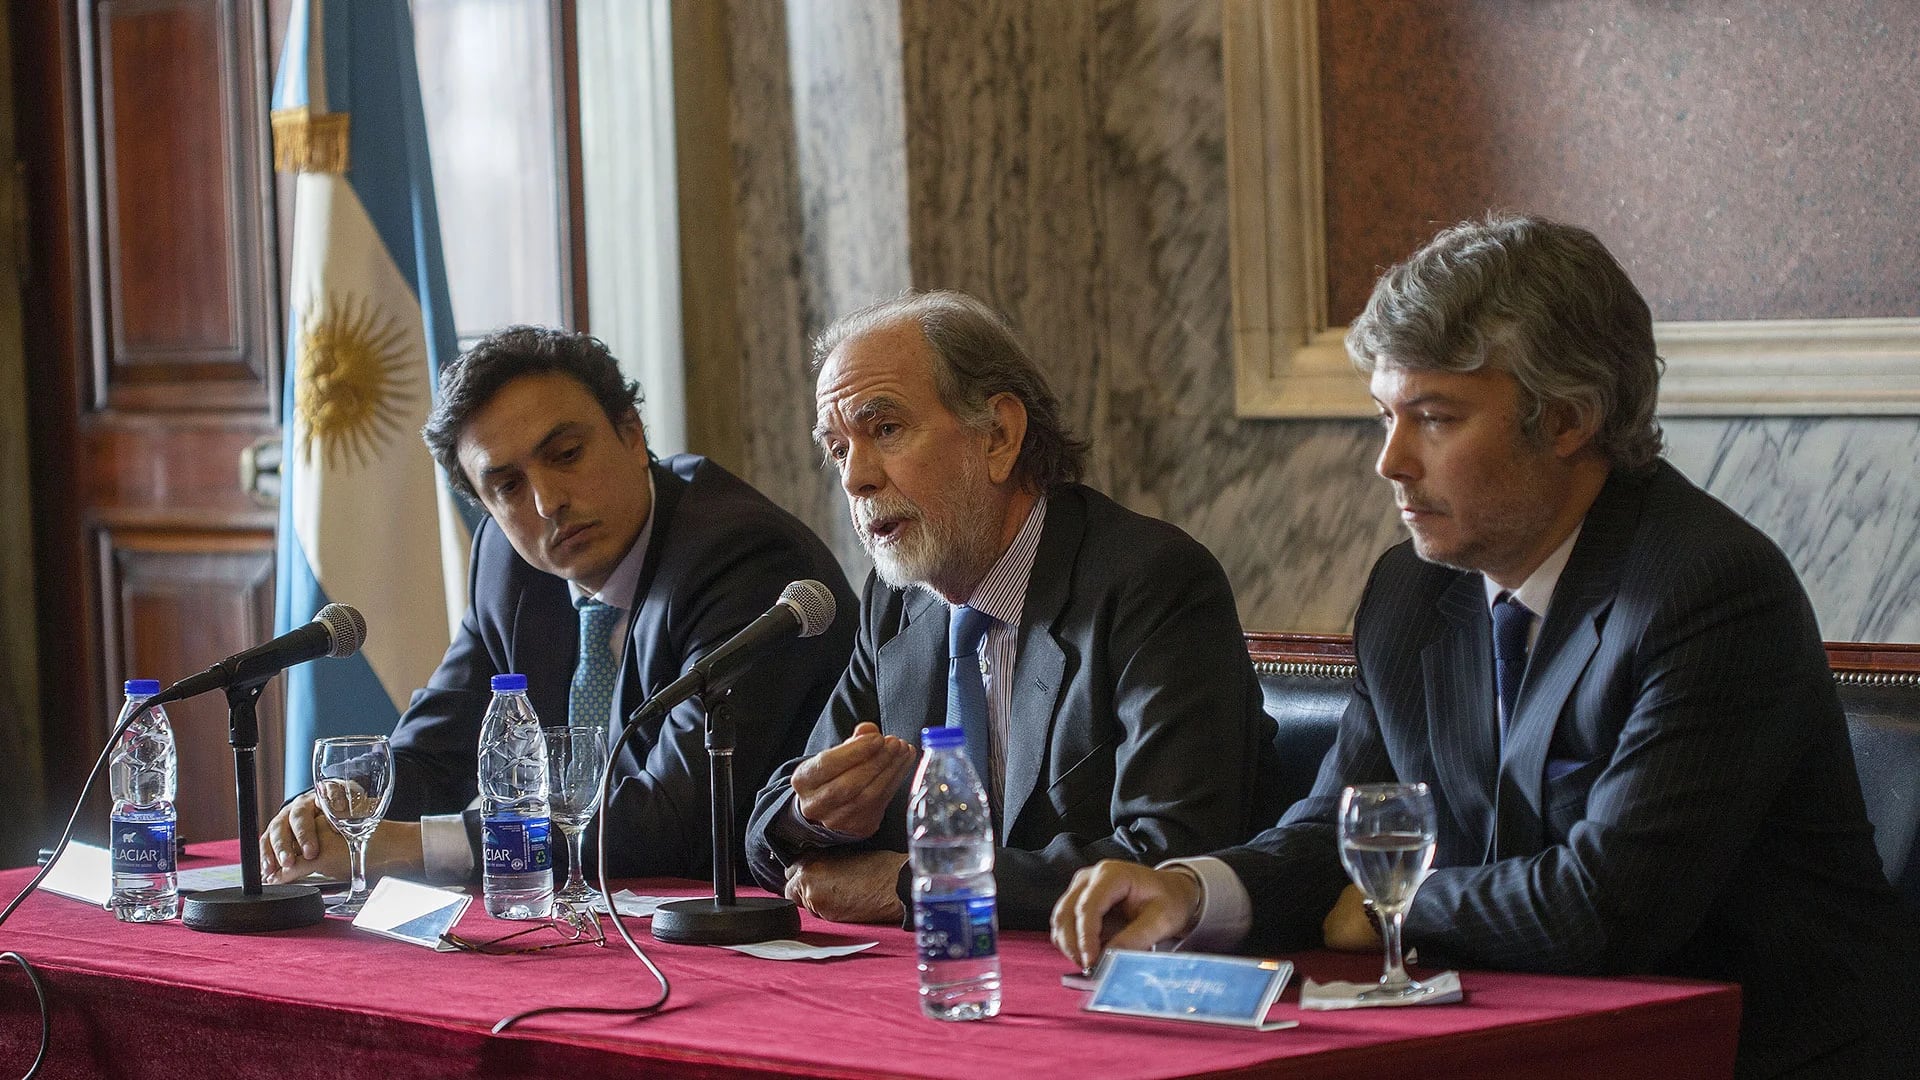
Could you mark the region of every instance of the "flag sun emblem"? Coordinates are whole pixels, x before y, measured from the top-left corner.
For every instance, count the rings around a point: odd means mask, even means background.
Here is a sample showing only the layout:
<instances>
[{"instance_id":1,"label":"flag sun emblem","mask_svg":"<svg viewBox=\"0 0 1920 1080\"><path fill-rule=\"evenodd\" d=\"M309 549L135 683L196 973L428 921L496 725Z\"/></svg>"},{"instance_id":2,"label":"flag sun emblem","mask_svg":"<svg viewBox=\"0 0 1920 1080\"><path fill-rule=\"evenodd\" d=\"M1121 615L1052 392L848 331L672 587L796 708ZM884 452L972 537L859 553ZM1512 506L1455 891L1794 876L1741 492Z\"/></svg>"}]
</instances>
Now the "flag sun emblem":
<instances>
[{"instance_id":1,"label":"flag sun emblem","mask_svg":"<svg viewBox=\"0 0 1920 1080\"><path fill-rule=\"evenodd\" d=\"M364 468L379 443L402 427L402 412L413 396L403 380L408 367L402 326L361 297L328 296L323 307L312 302L301 318L297 360L298 381L295 388L295 408L303 429L301 452L311 462L316 446L330 469L343 461Z\"/></svg>"}]
</instances>

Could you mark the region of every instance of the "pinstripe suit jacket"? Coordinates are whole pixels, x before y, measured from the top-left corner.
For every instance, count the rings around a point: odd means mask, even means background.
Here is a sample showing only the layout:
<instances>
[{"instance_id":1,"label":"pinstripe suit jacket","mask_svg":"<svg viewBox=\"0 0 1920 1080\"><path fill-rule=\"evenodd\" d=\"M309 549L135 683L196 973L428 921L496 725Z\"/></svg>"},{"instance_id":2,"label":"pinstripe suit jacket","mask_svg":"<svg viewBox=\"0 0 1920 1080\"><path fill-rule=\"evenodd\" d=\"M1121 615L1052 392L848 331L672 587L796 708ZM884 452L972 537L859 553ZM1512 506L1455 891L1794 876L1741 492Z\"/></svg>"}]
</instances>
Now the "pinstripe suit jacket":
<instances>
[{"instance_id":1,"label":"pinstripe suit jacket","mask_svg":"<svg viewBox=\"0 0 1920 1080\"><path fill-rule=\"evenodd\" d=\"M1432 961L1564 973L1659 973L1738 981L1743 987L1742 1074L1767 1076L1862 1039L1881 1009L1913 1019L1912 995L1895 996L1893 955L1912 946L1874 848L1845 727L1811 607L1784 556L1759 532L1662 462L1646 477L1613 476L1589 511L1530 656L1503 754L1499 751L1489 618L1480 576L1422 562L1405 542L1377 561L1355 621L1359 678L1313 793L1247 846L1223 854L1254 897L1253 949L1318 945L1320 924L1344 884L1332 825L1342 785L1372 781L1424 781L1434 788L1439 827L1436 863L1407 917L1406 938Z\"/></svg>"}]
</instances>

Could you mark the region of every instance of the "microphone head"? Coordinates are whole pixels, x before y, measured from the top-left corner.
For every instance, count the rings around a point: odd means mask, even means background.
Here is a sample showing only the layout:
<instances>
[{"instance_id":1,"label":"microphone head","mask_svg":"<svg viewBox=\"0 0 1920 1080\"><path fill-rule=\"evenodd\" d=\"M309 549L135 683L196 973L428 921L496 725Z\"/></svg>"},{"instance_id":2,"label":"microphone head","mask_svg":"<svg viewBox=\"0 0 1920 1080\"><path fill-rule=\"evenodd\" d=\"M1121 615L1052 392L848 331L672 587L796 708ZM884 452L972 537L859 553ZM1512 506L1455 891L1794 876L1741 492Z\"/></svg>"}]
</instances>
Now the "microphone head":
<instances>
[{"instance_id":1,"label":"microphone head","mask_svg":"<svg viewBox=\"0 0 1920 1080\"><path fill-rule=\"evenodd\" d=\"M790 583L782 592L780 601L793 611L801 625L797 636L804 638L816 636L825 631L833 622L836 612L836 603L832 592L818 580L806 579Z\"/></svg>"},{"instance_id":2,"label":"microphone head","mask_svg":"<svg viewBox=\"0 0 1920 1080\"><path fill-rule=\"evenodd\" d=\"M345 604L329 603L316 614L313 621L322 624L328 630L330 647L327 656L333 658L344 658L356 654L366 641L366 621L358 610Z\"/></svg>"}]
</instances>

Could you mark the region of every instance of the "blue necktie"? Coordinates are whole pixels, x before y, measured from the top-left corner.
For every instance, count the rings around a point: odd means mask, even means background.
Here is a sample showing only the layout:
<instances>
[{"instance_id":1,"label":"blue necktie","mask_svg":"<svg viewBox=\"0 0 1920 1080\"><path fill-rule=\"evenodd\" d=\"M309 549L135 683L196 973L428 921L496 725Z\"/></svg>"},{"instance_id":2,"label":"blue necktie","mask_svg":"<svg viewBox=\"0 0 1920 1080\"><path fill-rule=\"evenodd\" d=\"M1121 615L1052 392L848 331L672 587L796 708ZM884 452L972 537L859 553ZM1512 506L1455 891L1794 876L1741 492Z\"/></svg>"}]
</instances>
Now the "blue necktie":
<instances>
[{"instance_id":1,"label":"blue necktie","mask_svg":"<svg viewBox=\"0 0 1920 1080\"><path fill-rule=\"evenodd\" d=\"M1502 593L1496 600L1492 610L1494 660L1496 685L1501 707L1500 724L1503 740L1514 715L1519 691L1527 662L1527 641L1533 613L1509 593Z\"/></svg>"},{"instance_id":2,"label":"blue necktie","mask_svg":"<svg viewBox=\"0 0 1920 1080\"><path fill-rule=\"evenodd\" d=\"M618 665L610 646L613 628L623 613L622 609L591 599L583 599L577 603L579 614L579 653L573 673L570 693L568 723L572 726L590 726L609 727Z\"/></svg>"},{"instance_id":3,"label":"blue necktie","mask_svg":"<svg viewBox=\"0 0 1920 1080\"><path fill-rule=\"evenodd\" d=\"M946 726L963 728L969 757L984 788L991 791L992 781L990 770L990 726L979 657L979 649L987 631L994 621L992 616L964 605L952 610L949 628L949 662Z\"/></svg>"}]
</instances>

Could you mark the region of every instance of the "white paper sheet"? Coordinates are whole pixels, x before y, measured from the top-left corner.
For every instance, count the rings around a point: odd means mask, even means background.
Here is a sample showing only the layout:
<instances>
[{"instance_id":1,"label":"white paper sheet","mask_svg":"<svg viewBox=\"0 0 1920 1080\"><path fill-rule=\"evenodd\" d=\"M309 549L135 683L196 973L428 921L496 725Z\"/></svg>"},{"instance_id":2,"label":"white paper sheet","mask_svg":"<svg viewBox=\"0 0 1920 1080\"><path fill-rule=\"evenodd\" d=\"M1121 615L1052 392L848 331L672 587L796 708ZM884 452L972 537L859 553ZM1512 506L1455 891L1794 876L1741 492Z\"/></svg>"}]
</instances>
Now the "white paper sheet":
<instances>
[{"instance_id":1,"label":"white paper sheet","mask_svg":"<svg viewBox=\"0 0 1920 1080\"><path fill-rule=\"evenodd\" d=\"M622 915L635 918L651 917L664 904L688 898L667 896L643 896L624 889L613 894ZM609 911L605 896L596 899L593 904L593 911L606 915Z\"/></svg>"},{"instance_id":2,"label":"white paper sheet","mask_svg":"<svg viewBox=\"0 0 1920 1080\"><path fill-rule=\"evenodd\" d=\"M826 946L817 946L798 941L784 939L765 942L720 946L758 958L783 961L827 959L854 954L874 947L879 942L867 942L848 945Z\"/></svg>"},{"instance_id":3,"label":"white paper sheet","mask_svg":"<svg viewBox=\"0 0 1920 1080\"><path fill-rule=\"evenodd\" d=\"M1334 1010L1379 1007L1397 1007L1453 1003L1463 1001L1463 989L1457 971L1447 971L1418 981L1432 988L1432 992L1418 997L1370 1001L1357 1001L1357 995L1378 986L1377 982L1359 983L1335 981L1319 984L1310 978L1302 986L1300 1007L1304 1010Z\"/></svg>"}]
</instances>

